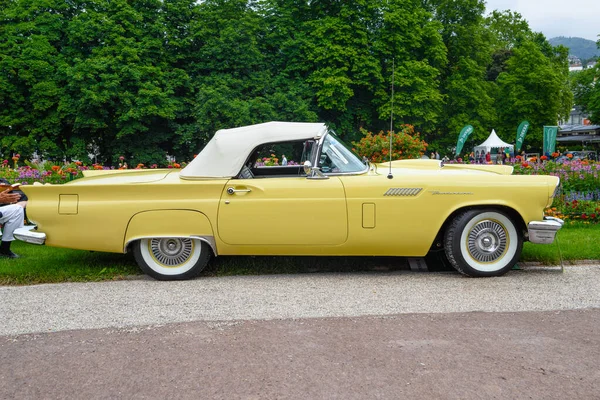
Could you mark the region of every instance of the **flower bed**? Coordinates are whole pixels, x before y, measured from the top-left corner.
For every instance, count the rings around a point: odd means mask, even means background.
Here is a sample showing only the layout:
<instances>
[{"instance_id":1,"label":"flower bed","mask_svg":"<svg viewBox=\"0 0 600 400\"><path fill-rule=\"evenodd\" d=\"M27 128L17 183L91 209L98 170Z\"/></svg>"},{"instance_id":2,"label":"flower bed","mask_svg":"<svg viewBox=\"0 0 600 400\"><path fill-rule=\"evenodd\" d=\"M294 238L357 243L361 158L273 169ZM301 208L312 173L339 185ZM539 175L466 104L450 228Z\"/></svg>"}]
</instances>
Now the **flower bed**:
<instances>
[{"instance_id":1,"label":"flower bed","mask_svg":"<svg viewBox=\"0 0 600 400\"><path fill-rule=\"evenodd\" d=\"M584 160L569 160L563 162L547 161L541 163L533 162L523 162L515 165L515 174L525 174L530 175L541 174L558 176L561 180L561 186L560 195L555 198L552 207L546 210L546 214L568 220L579 221L586 223L598 223L600 219L600 163Z\"/></svg>"},{"instance_id":2,"label":"flower bed","mask_svg":"<svg viewBox=\"0 0 600 400\"><path fill-rule=\"evenodd\" d=\"M64 165L66 166L49 165L49 169L41 168L36 168L35 166L28 165L24 166L18 167L16 169L8 168L0 168L0 177L5 179L13 183L21 183L22 185L31 184L35 182L50 183L64 183L83 176L82 171L90 168L76 165Z\"/></svg>"},{"instance_id":3,"label":"flower bed","mask_svg":"<svg viewBox=\"0 0 600 400\"><path fill-rule=\"evenodd\" d=\"M105 166L98 164L85 165L81 162L77 161L71 163L57 164L49 162L40 163L36 163L25 161L23 165L18 165L19 159L18 155L13 158L13 167L8 160L4 160L0 168L0 177L5 179L12 183L20 183L24 185L36 182L57 184L64 183L79 178L83 177L83 171L88 170L100 170L127 169L127 164L119 164L118 168ZM165 167L177 169L184 167L186 163L178 164L180 163L172 162ZM144 169L149 168L142 164L138 164L134 169ZM151 169L158 168L158 165L154 164L149 167Z\"/></svg>"},{"instance_id":4,"label":"flower bed","mask_svg":"<svg viewBox=\"0 0 600 400\"><path fill-rule=\"evenodd\" d=\"M563 194L578 193L582 196L596 196L588 200L600 200L600 163L591 161L573 160L575 161L556 162L550 161L541 163L529 162L520 163L515 165L515 174L539 175L538 174L558 176L561 180L561 190Z\"/></svg>"}]
</instances>

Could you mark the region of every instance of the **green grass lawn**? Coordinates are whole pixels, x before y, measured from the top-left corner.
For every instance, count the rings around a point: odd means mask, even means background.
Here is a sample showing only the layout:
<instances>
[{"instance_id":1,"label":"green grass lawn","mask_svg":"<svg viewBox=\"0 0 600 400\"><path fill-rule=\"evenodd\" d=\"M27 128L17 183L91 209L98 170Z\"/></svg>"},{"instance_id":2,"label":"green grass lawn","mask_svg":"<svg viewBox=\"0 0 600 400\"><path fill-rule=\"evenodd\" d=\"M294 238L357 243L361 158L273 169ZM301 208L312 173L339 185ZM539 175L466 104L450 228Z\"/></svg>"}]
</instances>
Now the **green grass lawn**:
<instances>
[{"instance_id":1,"label":"green grass lawn","mask_svg":"<svg viewBox=\"0 0 600 400\"><path fill-rule=\"evenodd\" d=\"M558 232L558 241L550 245L536 245L528 242L524 244L523 253L521 259L523 261L538 261L550 264L559 264L559 258L558 245L560 248L563 259L568 261L583 260L600 260L600 224L592 224L574 223L566 222L562 229Z\"/></svg>"},{"instance_id":2,"label":"green grass lawn","mask_svg":"<svg viewBox=\"0 0 600 400\"><path fill-rule=\"evenodd\" d=\"M11 249L22 257L18 259L0 259L0 285L10 285L80 281L93 281L122 279L126 276L141 274L131 254L100 253L32 245L16 241ZM364 271L381 269L390 270L406 268L406 260L402 258L386 257L219 257L214 259L203 274L208 276L241 275L342 271ZM575 225L567 225L558 233L558 239L564 260L600 260L600 225L586 225L579 223ZM559 258L557 242L551 245L536 245L525 243L521 261L538 261L550 264L558 264Z\"/></svg>"}]
</instances>

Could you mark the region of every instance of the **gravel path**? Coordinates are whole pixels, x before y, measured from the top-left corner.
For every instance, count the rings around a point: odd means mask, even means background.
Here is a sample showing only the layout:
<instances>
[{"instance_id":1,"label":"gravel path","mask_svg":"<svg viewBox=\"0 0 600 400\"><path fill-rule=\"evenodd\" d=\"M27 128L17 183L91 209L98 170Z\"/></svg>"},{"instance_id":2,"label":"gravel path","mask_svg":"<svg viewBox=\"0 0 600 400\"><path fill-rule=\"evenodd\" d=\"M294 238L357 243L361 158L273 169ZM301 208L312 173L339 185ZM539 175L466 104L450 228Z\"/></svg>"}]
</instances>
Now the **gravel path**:
<instances>
[{"instance_id":1,"label":"gravel path","mask_svg":"<svg viewBox=\"0 0 600 400\"><path fill-rule=\"evenodd\" d=\"M145 325L158 325L176 322L286 319L324 317L352 317L370 315L394 315L408 313L434 313L484 311L540 311L600 308L600 265L567 267L562 274L559 268L528 268L510 273L501 278L469 279L454 273L414 273L402 271L390 273L277 275L205 278L181 282L159 282L147 279L111 282L58 284L18 287L0 287L0 336L81 329L121 328Z\"/></svg>"}]
</instances>

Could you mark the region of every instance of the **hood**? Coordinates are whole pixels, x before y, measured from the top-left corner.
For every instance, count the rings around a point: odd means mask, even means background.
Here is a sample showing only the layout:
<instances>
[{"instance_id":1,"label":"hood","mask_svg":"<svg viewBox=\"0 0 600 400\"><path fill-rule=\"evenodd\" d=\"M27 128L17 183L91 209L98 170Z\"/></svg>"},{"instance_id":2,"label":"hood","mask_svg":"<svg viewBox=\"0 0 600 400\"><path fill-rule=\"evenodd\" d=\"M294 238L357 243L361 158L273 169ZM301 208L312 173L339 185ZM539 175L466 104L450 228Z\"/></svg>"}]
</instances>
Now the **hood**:
<instances>
[{"instance_id":1,"label":"hood","mask_svg":"<svg viewBox=\"0 0 600 400\"><path fill-rule=\"evenodd\" d=\"M424 173L437 171L438 172L455 172L459 174L473 174L490 173L500 175L511 175L514 167L506 165L493 165L471 164L444 164L439 160L417 159L410 159L408 160L398 160L391 163L392 169L401 171L405 174L409 170L413 170L415 174L421 171ZM381 163L376 165L379 172L389 168L390 163Z\"/></svg>"}]
</instances>

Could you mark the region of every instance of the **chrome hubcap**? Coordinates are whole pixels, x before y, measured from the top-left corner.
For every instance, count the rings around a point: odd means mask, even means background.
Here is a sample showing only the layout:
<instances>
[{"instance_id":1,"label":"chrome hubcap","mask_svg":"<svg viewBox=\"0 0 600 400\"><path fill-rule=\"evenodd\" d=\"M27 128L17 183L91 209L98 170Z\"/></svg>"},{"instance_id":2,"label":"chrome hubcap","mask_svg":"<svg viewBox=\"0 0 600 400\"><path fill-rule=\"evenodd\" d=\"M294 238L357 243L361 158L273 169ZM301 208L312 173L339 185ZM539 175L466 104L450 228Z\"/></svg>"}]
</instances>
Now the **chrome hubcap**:
<instances>
[{"instance_id":1,"label":"chrome hubcap","mask_svg":"<svg viewBox=\"0 0 600 400\"><path fill-rule=\"evenodd\" d=\"M508 239L505 228L498 222L491 220L485 220L476 224L472 229L468 237L468 249L471 256L478 262L487 263L493 262L500 258L506 251Z\"/></svg>"},{"instance_id":2,"label":"chrome hubcap","mask_svg":"<svg viewBox=\"0 0 600 400\"><path fill-rule=\"evenodd\" d=\"M194 246L192 240L187 238L153 238L150 243L150 250L154 258L160 263L166 266L171 267L178 266L186 262L190 258Z\"/></svg>"}]
</instances>

